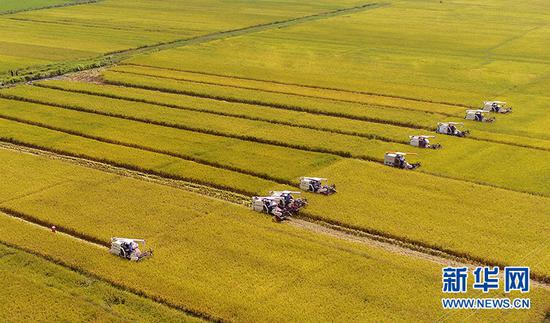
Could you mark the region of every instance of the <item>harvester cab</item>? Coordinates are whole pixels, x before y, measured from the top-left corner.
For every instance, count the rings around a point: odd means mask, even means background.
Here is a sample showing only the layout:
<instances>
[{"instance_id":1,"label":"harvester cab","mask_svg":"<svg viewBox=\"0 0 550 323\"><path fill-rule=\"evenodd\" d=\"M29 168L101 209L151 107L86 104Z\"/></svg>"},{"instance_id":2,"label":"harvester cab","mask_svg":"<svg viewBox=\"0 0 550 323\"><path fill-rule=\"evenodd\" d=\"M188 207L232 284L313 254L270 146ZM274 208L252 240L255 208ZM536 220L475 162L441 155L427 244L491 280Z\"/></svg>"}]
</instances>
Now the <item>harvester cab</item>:
<instances>
[{"instance_id":1,"label":"harvester cab","mask_svg":"<svg viewBox=\"0 0 550 323\"><path fill-rule=\"evenodd\" d=\"M410 145L414 146L415 147L431 149L439 149L443 147L439 144L431 144L429 139L431 138L435 138L435 136L427 135L418 135L414 136L409 136L410 140Z\"/></svg>"},{"instance_id":2,"label":"harvester cab","mask_svg":"<svg viewBox=\"0 0 550 323\"><path fill-rule=\"evenodd\" d=\"M456 127L463 124L464 126L464 123L452 122L441 122L437 124L436 133L438 133L455 136L461 137L465 137L469 134L469 130L460 130Z\"/></svg>"},{"instance_id":3,"label":"harvester cab","mask_svg":"<svg viewBox=\"0 0 550 323\"><path fill-rule=\"evenodd\" d=\"M114 237L111 240L111 244L110 253L131 261L139 261L145 258L153 256L153 251L151 250L143 252L140 249L140 243L142 249L145 250L145 240L141 239L118 238Z\"/></svg>"},{"instance_id":4,"label":"harvester cab","mask_svg":"<svg viewBox=\"0 0 550 323\"><path fill-rule=\"evenodd\" d=\"M407 162L405 156L408 155L416 155L416 153L393 152L386 152L384 160L385 165L397 168L411 170L420 167L420 163L417 163L411 164Z\"/></svg>"},{"instance_id":5,"label":"harvester cab","mask_svg":"<svg viewBox=\"0 0 550 323\"><path fill-rule=\"evenodd\" d=\"M487 118L485 115L486 111L482 110L468 110L467 109L465 118L466 120L470 120L478 122L487 122L485 123L494 122L496 118Z\"/></svg>"},{"instance_id":6,"label":"harvester cab","mask_svg":"<svg viewBox=\"0 0 550 323\"><path fill-rule=\"evenodd\" d=\"M314 193L326 195L330 195L336 193L336 188L334 184L328 185L328 179L324 178L314 177L300 177L300 189Z\"/></svg>"},{"instance_id":7,"label":"harvester cab","mask_svg":"<svg viewBox=\"0 0 550 323\"><path fill-rule=\"evenodd\" d=\"M482 109L483 111L488 112L500 113L504 114L512 112L512 107L508 107L506 102L500 101L485 101Z\"/></svg>"}]
</instances>

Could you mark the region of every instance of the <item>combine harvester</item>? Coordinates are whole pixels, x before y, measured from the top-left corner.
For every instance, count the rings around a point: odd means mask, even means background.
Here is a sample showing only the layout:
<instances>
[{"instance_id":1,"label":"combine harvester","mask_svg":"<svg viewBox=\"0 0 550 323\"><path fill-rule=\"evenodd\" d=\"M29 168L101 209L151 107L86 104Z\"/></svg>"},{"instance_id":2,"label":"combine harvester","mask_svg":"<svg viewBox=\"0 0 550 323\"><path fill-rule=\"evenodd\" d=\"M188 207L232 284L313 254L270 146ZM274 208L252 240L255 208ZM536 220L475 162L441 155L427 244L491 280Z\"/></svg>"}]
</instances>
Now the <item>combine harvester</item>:
<instances>
[{"instance_id":1,"label":"combine harvester","mask_svg":"<svg viewBox=\"0 0 550 323\"><path fill-rule=\"evenodd\" d=\"M324 178L314 177L301 177L299 186L302 190L314 193L325 195L330 195L336 193L336 186L333 184L328 186L328 179Z\"/></svg>"},{"instance_id":2,"label":"combine harvester","mask_svg":"<svg viewBox=\"0 0 550 323\"><path fill-rule=\"evenodd\" d=\"M485 101L482 110L485 112L491 112L504 114L513 112L512 111L512 107L507 107L507 103L502 101Z\"/></svg>"},{"instance_id":3,"label":"combine harvester","mask_svg":"<svg viewBox=\"0 0 550 323\"><path fill-rule=\"evenodd\" d=\"M469 130L460 130L456 127L459 125L464 125L464 123L454 122L441 122L437 124L436 133L444 134L454 136L461 137L465 137L470 133Z\"/></svg>"},{"instance_id":4,"label":"combine harvester","mask_svg":"<svg viewBox=\"0 0 550 323\"><path fill-rule=\"evenodd\" d=\"M495 117L489 118L488 119L485 115L486 111L482 110L467 110L466 113L465 119L474 121L479 122L491 123L495 121Z\"/></svg>"},{"instance_id":5,"label":"combine harvester","mask_svg":"<svg viewBox=\"0 0 550 323\"><path fill-rule=\"evenodd\" d=\"M408 155L416 155L416 153L393 152L386 152L384 160L384 165L402 169L411 170L418 168L422 164L418 163L415 163L411 164L406 161L405 156Z\"/></svg>"},{"instance_id":6,"label":"combine harvester","mask_svg":"<svg viewBox=\"0 0 550 323\"><path fill-rule=\"evenodd\" d=\"M145 240L141 239L117 238L115 237L111 239L111 244L110 253L131 261L139 261L145 258L151 257L153 255L153 251L151 250L143 252L139 249L139 244L142 244L142 248L145 249Z\"/></svg>"},{"instance_id":7,"label":"combine harvester","mask_svg":"<svg viewBox=\"0 0 550 323\"><path fill-rule=\"evenodd\" d=\"M296 214L303 208L307 206L307 200L303 198L295 198L294 195L301 194L301 192L287 191L272 191L270 196L262 196L264 197L256 196L252 197L252 210L257 212L269 214L273 216L274 221L280 222Z\"/></svg>"},{"instance_id":8,"label":"combine harvester","mask_svg":"<svg viewBox=\"0 0 550 323\"><path fill-rule=\"evenodd\" d=\"M429 138L435 138L435 136L427 135L416 135L414 136L409 136L410 140L410 145L416 147L428 149L438 149L442 148L441 144L430 144Z\"/></svg>"}]
</instances>

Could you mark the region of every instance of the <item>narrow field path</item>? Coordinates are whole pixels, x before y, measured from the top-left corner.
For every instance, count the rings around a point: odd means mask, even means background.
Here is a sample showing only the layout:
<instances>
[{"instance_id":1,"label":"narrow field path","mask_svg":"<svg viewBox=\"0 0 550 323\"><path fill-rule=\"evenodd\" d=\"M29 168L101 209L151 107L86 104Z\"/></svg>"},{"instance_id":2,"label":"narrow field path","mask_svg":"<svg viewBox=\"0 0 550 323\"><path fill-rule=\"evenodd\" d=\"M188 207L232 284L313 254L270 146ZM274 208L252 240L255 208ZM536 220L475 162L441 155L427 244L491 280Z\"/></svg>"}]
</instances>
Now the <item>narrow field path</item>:
<instances>
[{"instance_id":1,"label":"narrow field path","mask_svg":"<svg viewBox=\"0 0 550 323\"><path fill-rule=\"evenodd\" d=\"M199 44L212 41L245 35L271 29L282 28L313 21L380 8L390 4L385 3L368 3L353 7L344 8L326 12L256 25L213 33L190 38L180 39L129 49L108 53L94 58L63 62L25 69L18 70L20 77L17 81L10 81L11 84L33 80L49 78L56 75L61 75L76 71L87 70L103 66L109 66L134 56L179 47ZM5 86L0 77L0 87Z\"/></svg>"},{"instance_id":2,"label":"narrow field path","mask_svg":"<svg viewBox=\"0 0 550 323\"><path fill-rule=\"evenodd\" d=\"M502 264L488 263L474 259L466 254L462 254L429 246L423 243L391 236L376 232L370 232L327 222L303 211L299 216L286 222L293 226L317 233L331 236L336 238L381 248L390 252L433 262L447 266L466 266L471 267L479 265L492 266L503 266ZM0 149L2 149L54 159L75 164L81 166L128 177L177 188L246 207L250 207L250 196L245 195L184 181L171 179L145 173L82 158L77 158L43 150L0 141ZM42 223L37 219L29 215L25 215L0 206L0 211L30 222L49 228L50 223ZM542 277L536 276L532 278L534 285L550 290L550 277ZM102 242L86 236L80 237L80 233L69 232L65 234L74 234L77 238L87 240L102 246Z\"/></svg>"}]
</instances>

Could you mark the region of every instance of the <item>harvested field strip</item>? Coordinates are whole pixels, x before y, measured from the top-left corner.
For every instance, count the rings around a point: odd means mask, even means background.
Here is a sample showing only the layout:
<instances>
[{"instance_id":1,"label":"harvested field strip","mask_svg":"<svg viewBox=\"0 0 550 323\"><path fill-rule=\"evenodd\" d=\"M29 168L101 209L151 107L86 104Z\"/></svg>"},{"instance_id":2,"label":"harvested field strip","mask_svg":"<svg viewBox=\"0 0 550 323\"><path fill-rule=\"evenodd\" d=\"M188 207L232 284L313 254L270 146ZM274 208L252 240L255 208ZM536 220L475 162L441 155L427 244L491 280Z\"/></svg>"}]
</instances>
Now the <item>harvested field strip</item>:
<instances>
[{"instance_id":1,"label":"harvested field strip","mask_svg":"<svg viewBox=\"0 0 550 323\"><path fill-rule=\"evenodd\" d=\"M178 311L186 315L199 319L214 322L222 322L223 320L206 313L199 312L182 306L178 304L174 304L158 296L154 296L135 288L97 274L87 270L81 266L73 265L66 261L60 258L51 256L31 248L10 242L6 239L0 238L0 244L12 248L34 255L75 272L103 282L122 291L127 292L160 304L161 305ZM33 216L25 215L19 212L11 211L12 215L3 211L7 209L3 207L0 211L0 221L5 225L13 224L14 222L7 222L1 218L3 213L7 217L15 218L15 221L20 221L25 226L31 226L24 232L31 231L36 231L29 228L40 226L38 230L43 231L47 228L41 226L35 223L19 217L20 216L27 218L33 218ZM78 239L84 244L92 244L97 245L96 243L64 232L60 237L69 242L73 242ZM106 249L101 251L105 253ZM105 246L101 247L107 249Z\"/></svg>"},{"instance_id":2,"label":"harvested field strip","mask_svg":"<svg viewBox=\"0 0 550 323\"><path fill-rule=\"evenodd\" d=\"M230 78L238 80L260 82L270 84L277 84L285 86L293 86L314 89L332 91L353 94L357 94L371 96L376 96L400 99L408 101L419 102L439 105L443 105L451 107L470 108L476 108L476 107L461 103L452 103L450 102L426 100L412 97L401 96L363 91L353 91L339 88L335 88L301 84L276 81L231 75L218 74L201 71L197 71L180 69L168 68L151 64L135 63L130 60L121 64L124 65L128 65L158 69L173 70L171 71L191 73L224 78Z\"/></svg>"},{"instance_id":3,"label":"harvested field strip","mask_svg":"<svg viewBox=\"0 0 550 323\"><path fill-rule=\"evenodd\" d=\"M332 108L326 109L322 106L314 108L307 107L300 105L274 103L269 99L261 98L252 100L248 97L253 97L258 93L255 91L244 93L221 91L216 87L207 89L201 88L194 88L188 84L182 84L182 81L176 81L172 84L169 82L161 82L155 77L142 76L138 78L134 77L127 77L115 72L106 71L103 74L106 83L110 84L175 94L194 96L229 102L242 103L258 106L271 107L295 111L306 112L322 115L348 119L364 121L413 129L433 132L438 122L443 120L440 118L431 117L427 119L410 122L416 118L412 115L407 119L395 119L391 117L387 119L365 115L368 109L364 108L352 111L347 107L340 107L336 110ZM528 137L509 136L505 134L496 134L484 131L482 136L478 133L466 138L468 140L481 140L485 142L498 143L518 147L530 148L540 150L550 151L550 147L539 145L533 140L531 144ZM518 138L520 138L528 144L518 143ZM492 139L496 135L499 139ZM464 121L461 117L459 121Z\"/></svg>"},{"instance_id":4,"label":"harvested field strip","mask_svg":"<svg viewBox=\"0 0 550 323\"><path fill-rule=\"evenodd\" d=\"M112 162L96 160L86 156L76 156L68 152L56 151L35 147L31 147L28 144L5 141L0 136L0 149L6 149L23 153L47 157L53 159L72 163L81 166L95 169L119 175L138 179L158 184L179 188L184 190L237 204L249 206L251 192L246 195L234 192L235 188L228 188L222 189L216 187L215 183L206 183L207 185L175 178L169 174L155 174L151 171L147 172L138 171L135 166L129 165L117 165Z\"/></svg>"},{"instance_id":5,"label":"harvested field strip","mask_svg":"<svg viewBox=\"0 0 550 323\"><path fill-rule=\"evenodd\" d=\"M188 111L198 111L211 114L264 122L341 134L398 143L409 144L406 139L413 129L357 120L344 119L316 114L309 112L297 112L289 110L269 107L254 106L249 104L233 103L212 99L194 97L128 87L103 84L99 85L76 82L54 81L33 83L34 86L60 90L68 92L84 94L149 104ZM187 104L178 103L186 100L191 103ZM155 100L146 98L154 96Z\"/></svg>"},{"instance_id":6,"label":"harvested field strip","mask_svg":"<svg viewBox=\"0 0 550 323\"><path fill-rule=\"evenodd\" d=\"M134 144L115 140L108 139L98 136L90 135L76 131L70 130L36 122L18 118L2 115L0 112L0 119L7 120L34 126L67 134L110 144L146 151L169 156L213 167L218 168L256 177L281 184L297 186L297 184L285 179L270 176L266 174L258 173L242 169L231 167L218 163L192 157L193 156L184 155ZM9 138L3 138L4 142ZM16 143L15 139L13 142Z\"/></svg>"},{"instance_id":7,"label":"harvested field strip","mask_svg":"<svg viewBox=\"0 0 550 323\"><path fill-rule=\"evenodd\" d=\"M148 106L144 112L142 105L134 105L131 109L119 108L122 106L105 106L90 108L83 106L86 102L80 102L79 106L74 104L56 103L51 99L46 99L40 96L39 90L27 92L25 96L13 93L22 88L18 87L0 92L0 97L7 99L44 105L81 112L95 114L165 127L252 142L265 144L313 152L331 154L342 157L352 157L369 161L382 162L382 153L391 148L400 150L394 146L381 147L382 141L337 134L328 134L318 131L313 131L304 128L288 126L275 126L269 122L257 121L242 121L237 118L228 117L222 118L216 117L206 118L202 112L192 112L184 114L171 113L168 109L162 112L163 107L155 106ZM337 147L342 147L342 142L356 149L344 150L337 150ZM147 118L133 116L140 114ZM38 99L28 97L38 95ZM159 110L151 112L149 108ZM220 128L226 128L222 131L216 130ZM64 99L59 97L58 101Z\"/></svg>"},{"instance_id":8,"label":"harvested field strip","mask_svg":"<svg viewBox=\"0 0 550 323\"><path fill-rule=\"evenodd\" d=\"M310 108L302 106L282 103L268 102L258 99L249 99L232 95L226 95L212 94L212 91L191 89L188 85L182 84L182 81L174 81L176 86L172 86L166 82L154 77L150 77L142 76L138 78L127 77L121 73L107 71L103 73L104 82L109 84L163 92L217 100L236 103L242 103L251 105L276 108L302 112L306 112L329 116L391 125L416 129L428 130L432 130L433 126L428 126L427 122L423 125L406 121L396 121L377 117L345 112ZM359 110L366 111L367 107L363 107ZM255 90L251 97L258 94ZM434 120L431 124L436 124Z\"/></svg>"},{"instance_id":9,"label":"harvested field strip","mask_svg":"<svg viewBox=\"0 0 550 323\"><path fill-rule=\"evenodd\" d=\"M362 98L354 99L348 92L342 97L338 97L329 93L321 92L314 94L308 94L283 88L278 90L273 88L273 84L261 86L255 86L240 84L232 84L223 79L221 80L217 79L213 80L196 77L196 75L204 75L195 73L187 72L190 74L179 75L172 71L168 73L164 71L152 68L141 68L135 65L119 65L110 69L110 71L134 75L147 76L178 81L231 88L271 93L281 94L306 98L320 99L346 103L363 104L370 107L381 107L409 111L422 111L431 114L437 114L448 117L454 117L461 116L464 111L464 107L456 107L454 114L449 107L441 108L439 106L431 107L412 107L405 105L407 102L398 102L393 105L381 102L374 101L370 98Z\"/></svg>"},{"instance_id":10,"label":"harvested field strip","mask_svg":"<svg viewBox=\"0 0 550 323\"><path fill-rule=\"evenodd\" d=\"M251 26L216 32L209 34L188 38L162 42L150 45L146 45L135 48L128 49L111 52L91 59L82 59L73 61L51 64L19 70L18 76L0 78L0 86L41 79L62 75L72 72L86 70L114 64L131 57L172 48L198 44L206 42L249 34L276 28L282 28L311 21L370 10L386 6L389 4L368 3L354 7L338 9L331 11L278 21L259 24Z\"/></svg>"}]
</instances>

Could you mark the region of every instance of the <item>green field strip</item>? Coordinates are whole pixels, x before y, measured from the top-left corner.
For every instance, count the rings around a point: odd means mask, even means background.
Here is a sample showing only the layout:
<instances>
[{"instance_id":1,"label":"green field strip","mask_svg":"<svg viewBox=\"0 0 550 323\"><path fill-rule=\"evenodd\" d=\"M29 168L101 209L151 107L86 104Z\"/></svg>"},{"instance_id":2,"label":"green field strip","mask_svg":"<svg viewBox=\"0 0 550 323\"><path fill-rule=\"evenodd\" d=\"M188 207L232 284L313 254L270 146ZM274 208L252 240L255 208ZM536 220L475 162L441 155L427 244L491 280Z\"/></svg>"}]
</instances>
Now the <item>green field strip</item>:
<instances>
[{"instance_id":1,"label":"green field strip","mask_svg":"<svg viewBox=\"0 0 550 323\"><path fill-rule=\"evenodd\" d=\"M122 63L123 64L112 67L110 71L129 74L155 77L165 79L216 86L280 94L348 103L364 104L368 106L391 108L409 111L421 111L432 114L439 114L447 117L460 116L464 111L464 107L448 106L441 108L439 104L433 104L423 101L409 101L402 99L397 100L393 97L389 97L392 101L382 95L365 94L354 92L311 88L298 86L290 84L280 84L276 82L272 83L268 81L246 80L219 75L208 74L204 73L187 71L180 71L171 69L157 68L151 66L132 64L126 64ZM414 103L422 102L424 105L415 106ZM389 102L384 101L380 102L380 96Z\"/></svg>"},{"instance_id":2,"label":"green field strip","mask_svg":"<svg viewBox=\"0 0 550 323\"><path fill-rule=\"evenodd\" d=\"M19 248L0 244L0 273L7 283L0 292L0 320L7 322L13 321L13 313L18 313L20 319L27 321L82 321L103 320L111 322L122 322L144 320L175 322L191 322L199 320L178 311L120 289L106 282L78 272L64 266L54 263L43 257L24 251Z\"/></svg>"},{"instance_id":3,"label":"green field strip","mask_svg":"<svg viewBox=\"0 0 550 323\"><path fill-rule=\"evenodd\" d=\"M379 249L322 236L275 223L240 207L212 200L200 200L193 194L129 179L112 180L112 174L103 174L58 162L19 154L6 154L2 152L5 167L15 163L37 170L30 173L30 180L41 182L40 177L54 178L60 175L74 178L74 183L56 192L52 191L9 205L13 209L66 226L76 225L81 230L107 239L115 232L143 237L155 248L155 256L136 265L119 259L105 252L90 250L78 244L66 243L65 238L6 217L0 218L2 240L64 263L158 300L227 320L282 319L286 314L306 320L332 319L345 321L378 318L410 319L412 314L420 319L432 314L434 319L446 313L439 307L441 295L441 265L388 252ZM500 311L487 314L481 313L476 318L499 315L509 319L527 316L535 318L544 316L549 295L544 289L533 288L530 294L534 304L531 311ZM131 214L136 221L119 228L113 214ZM276 305L293 303L291 309ZM326 309L326 299L331 299L331 308ZM103 208L97 208L97 200L102 200ZM288 277L298 280L299 284L288 281ZM154 215L158 212L164 215L161 220ZM30 233L35 239L25 239ZM21 183L9 182L14 187ZM39 169L49 169L46 174ZM385 298L386 293L394 298Z\"/></svg>"},{"instance_id":4,"label":"green field strip","mask_svg":"<svg viewBox=\"0 0 550 323\"><path fill-rule=\"evenodd\" d=\"M118 175L137 179L157 184L169 186L240 205L250 206L250 196L256 193L249 193L245 194L236 192L238 185L230 188L221 188L215 183L197 183L197 180L192 181L186 180L172 174L161 173L149 170L138 170L139 168L134 165L122 165L116 162L103 160L83 155L78 155L71 152L62 151L51 148L41 147L29 143L19 142L12 140L0 138L0 149L38 156L75 164L80 166ZM0 200L0 204L16 199L18 199L50 189L56 186L62 185L67 181L63 181L47 187L41 187L36 190L26 191L16 197L9 199Z\"/></svg>"},{"instance_id":5,"label":"green field strip","mask_svg":"<svg viewBox=\"0 0 550 323\"><path fill-rule=\"evenodd\" d=\"M198 44L206 42L258 32L275 28L279 29L294 25L327 18L370 10L386 6L388 4L368 3L354 7L337 9L336 10L271 22L263 23L246 27L214 32L213 33L169 41L160 41L151 45L144 45L133 48L113 51L93 58L85 58L78 60L50 64L42 66L19 70L17 76L6 76L0 79L0 86L21 82L45 78L88 69L111 65L128 58L135 56L172 48Z\"/></svg>"}]
</instances>

